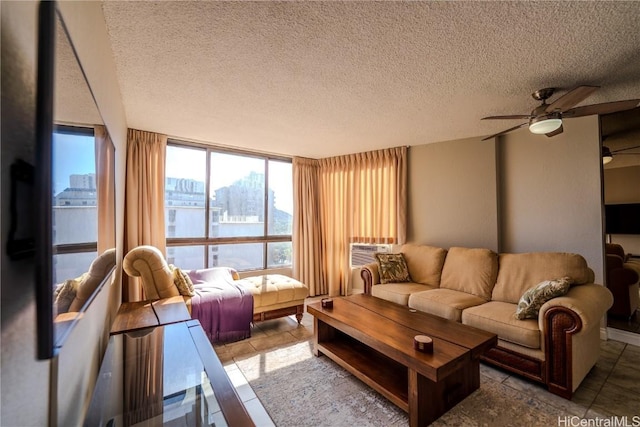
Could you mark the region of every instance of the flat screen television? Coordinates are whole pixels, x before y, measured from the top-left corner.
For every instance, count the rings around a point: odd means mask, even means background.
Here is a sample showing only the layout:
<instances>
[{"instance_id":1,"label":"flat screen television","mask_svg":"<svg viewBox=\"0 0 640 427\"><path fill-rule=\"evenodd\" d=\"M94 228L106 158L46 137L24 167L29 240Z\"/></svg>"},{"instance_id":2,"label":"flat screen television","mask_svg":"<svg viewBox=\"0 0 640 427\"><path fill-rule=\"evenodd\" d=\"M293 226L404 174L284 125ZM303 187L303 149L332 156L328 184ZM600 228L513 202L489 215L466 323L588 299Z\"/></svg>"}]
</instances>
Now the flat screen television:
<instances>
[{"instance_id":1,"label":"flat screen television","mask_svg":"<svg viewBox=\"0 0 640 427\"><path fill-rule=\"evenodd\" d=\"M640 203L631 203L629 204L609 204L605 206L605 232L608 234L640 234Z\"/></svg>"}]
</instances>

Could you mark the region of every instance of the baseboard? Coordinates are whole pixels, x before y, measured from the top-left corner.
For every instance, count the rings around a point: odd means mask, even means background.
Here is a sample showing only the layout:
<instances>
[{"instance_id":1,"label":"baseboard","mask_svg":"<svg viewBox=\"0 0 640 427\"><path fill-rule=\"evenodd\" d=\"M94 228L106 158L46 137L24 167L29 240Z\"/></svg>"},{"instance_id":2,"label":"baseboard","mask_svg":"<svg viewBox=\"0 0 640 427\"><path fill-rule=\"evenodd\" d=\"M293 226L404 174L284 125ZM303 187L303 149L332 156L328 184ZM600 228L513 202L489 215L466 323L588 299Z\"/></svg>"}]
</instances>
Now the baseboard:
<instances>
[{"instance_id":1,"label":"baseboard","mask_svg":"<svg viewBox=\"0 0 640 427\"><path fill-rule=\"evenodd\" d=\"M607 328L606 335L609 340L614 340L637 346L640 346L640 334L621 330L612 328Z\"/></svg>"},{"instance_id":2,"label":"baseboard","mask_svg":"<svg viewBox=\"0 0 640 427\"><path fill-rule=\"evenodd\" d=\"M604 341L608 340L607 328L605 327L601 327L600 330L600 339Z\"/></svg>"}]
</instances>

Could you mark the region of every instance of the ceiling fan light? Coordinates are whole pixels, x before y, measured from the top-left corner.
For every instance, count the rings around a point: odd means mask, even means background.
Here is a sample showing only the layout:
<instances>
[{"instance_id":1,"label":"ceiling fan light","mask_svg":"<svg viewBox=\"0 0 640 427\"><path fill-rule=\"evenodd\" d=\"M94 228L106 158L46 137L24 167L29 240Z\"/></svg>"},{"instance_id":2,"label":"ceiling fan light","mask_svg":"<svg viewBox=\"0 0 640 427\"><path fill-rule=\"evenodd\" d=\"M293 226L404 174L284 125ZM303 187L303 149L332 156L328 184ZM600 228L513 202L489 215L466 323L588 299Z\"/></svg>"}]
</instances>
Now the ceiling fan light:
<instances>
[{"instance_id":1,"label":"ceiling fan light","mask_svg":"<svg viewBox=\"0 0 640 427\"><path fill-rule=\"evenodd\" d=\"M610 150L607 146L603 146L602 149L602 157L603 165L605 165L612 161L614 159Z\"/></svg>"},{"instance_id":2,"label":"ceiling fan light","mask_svg":"<svg viewBox=\"0 0 640 427\"><path fill-rule=\"evenodd\" d=\"M530 132L537 134L546 134L554 131L558 129L562 125L562 121L558 113L545 116L541 117L536 117L532 118L530 122L529 127Z\"/></svg>"}]
</instances>

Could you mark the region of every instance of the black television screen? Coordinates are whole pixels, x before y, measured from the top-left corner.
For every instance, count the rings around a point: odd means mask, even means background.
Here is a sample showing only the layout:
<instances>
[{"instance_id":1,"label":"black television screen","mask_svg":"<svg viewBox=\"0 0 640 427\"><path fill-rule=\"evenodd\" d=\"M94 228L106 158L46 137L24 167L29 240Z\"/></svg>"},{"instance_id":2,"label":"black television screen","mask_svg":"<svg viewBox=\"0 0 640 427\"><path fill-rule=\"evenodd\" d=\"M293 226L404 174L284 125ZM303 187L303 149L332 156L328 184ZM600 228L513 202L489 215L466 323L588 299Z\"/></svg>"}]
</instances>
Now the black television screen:
<instances>
[{"instance_id":1,"label":"black television screen","mask_svg":"<svg viewBox=\"0 0 640 427\"><path fill-rule=\"evenodd\" d=\"M640 234L640 203L633 203L631 204L611 204L605 206L605 230L607 234Z\"/></svg>"}]
</instances>

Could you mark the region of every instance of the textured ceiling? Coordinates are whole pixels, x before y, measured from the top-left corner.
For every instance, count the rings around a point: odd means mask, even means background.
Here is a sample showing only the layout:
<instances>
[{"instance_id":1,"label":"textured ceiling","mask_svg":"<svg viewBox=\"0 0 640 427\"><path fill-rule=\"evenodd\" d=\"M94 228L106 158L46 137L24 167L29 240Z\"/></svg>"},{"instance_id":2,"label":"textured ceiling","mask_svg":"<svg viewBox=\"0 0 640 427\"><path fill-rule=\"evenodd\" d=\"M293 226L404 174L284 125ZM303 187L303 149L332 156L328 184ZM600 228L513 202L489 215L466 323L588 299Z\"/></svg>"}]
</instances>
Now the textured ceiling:
<instances>
[{"instance_id":1,"label":"textured ceiling","mask_svg":"<svg viewBox=\"0 0 640 427\"><path fill-rule=\"evenodd\" d=\"M66 33L59 19L56 19L56 31L55 64L54 73L55 77L54 106L54 123L59 124L89 126L103 123L90 90L79 65Z\"/></svg>"},{"instance_id":2,"label":"textured ceiling","mask_svg":"<svg viewBox=\"0 0 640 427\"><path fill-rule=\"evenodd\" d=\"M402 145L415 145L491 134L516 125L518 121L479 121L484 115L527 114L538 104L529 95L544 86L568 90L581 83L603 87L580 105L640 97L640 2L201 2L131 2L105 1L102 6L111 41L129 127L165 133L170 136L273 153L317 158Z\"/></svg>"}]
</instances>

